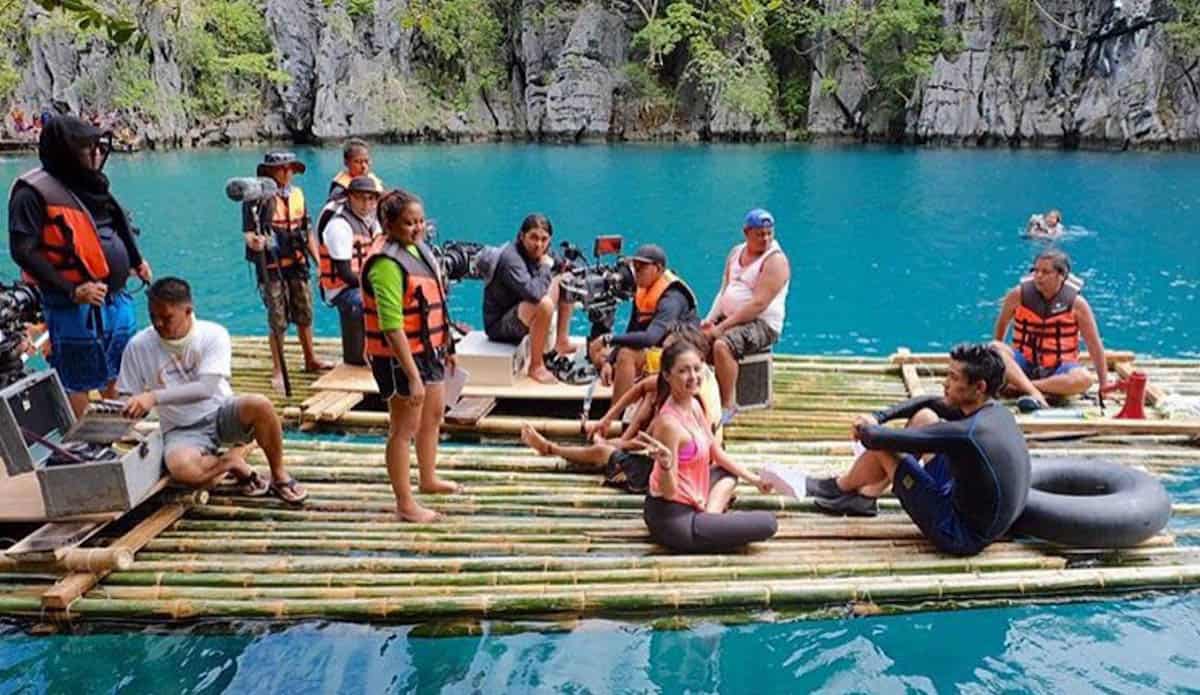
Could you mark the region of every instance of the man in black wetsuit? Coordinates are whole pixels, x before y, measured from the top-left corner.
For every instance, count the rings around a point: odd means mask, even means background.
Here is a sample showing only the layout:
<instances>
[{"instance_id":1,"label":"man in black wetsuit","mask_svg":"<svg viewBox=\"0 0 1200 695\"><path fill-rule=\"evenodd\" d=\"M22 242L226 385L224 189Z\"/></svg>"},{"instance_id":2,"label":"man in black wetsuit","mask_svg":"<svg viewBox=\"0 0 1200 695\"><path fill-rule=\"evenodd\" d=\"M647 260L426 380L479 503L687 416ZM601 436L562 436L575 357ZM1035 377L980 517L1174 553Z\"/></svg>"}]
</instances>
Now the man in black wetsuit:
<instances>
[{"instance_id":1,"label":"man in black wetsuit","mask_svg":"<svg viewBox=\"0 0 1200 695\"><path fill-rule=\"evenodd\" d=\"M806 487L818 508L829 513L868 516L876 514L876 498L889 486L923 534L941 551L957 555L975 555L1004 533L1023 511L1030 486L1030 460L1024 437L1011 412L993 400L1003 383L1005 368L1001 356L987 344L955 346L944 385L944 397L921 396L868 416L857 416L853 427L854 437L869 449L857 459L848 472L840 477L809 480ZM887 428L881 424L897 418L909 418L906 429ZM911 454L926 454L923 464Z\"/></svg>"}]
</instances>

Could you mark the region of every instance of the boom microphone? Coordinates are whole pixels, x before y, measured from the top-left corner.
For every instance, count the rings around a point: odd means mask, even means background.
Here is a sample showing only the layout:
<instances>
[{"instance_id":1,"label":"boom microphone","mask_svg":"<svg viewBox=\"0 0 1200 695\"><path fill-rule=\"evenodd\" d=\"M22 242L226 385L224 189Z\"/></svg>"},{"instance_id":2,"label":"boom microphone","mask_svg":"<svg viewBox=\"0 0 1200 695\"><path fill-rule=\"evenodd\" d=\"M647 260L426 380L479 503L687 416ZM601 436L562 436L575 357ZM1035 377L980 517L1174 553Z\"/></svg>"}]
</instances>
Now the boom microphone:
<instances>
[{"instance_id":1,"label":"boom microphone","mask_svg":"<svg viewBox=\"0 0 1200 695\"><path fill-rule=\"evenodd\" d=\"M272 197L278 193L278 185L273 179L265 177L234 177L227 181L225 189L226 194L232 201L239 201L252 202Z\"/></svg>"}]
</instances>

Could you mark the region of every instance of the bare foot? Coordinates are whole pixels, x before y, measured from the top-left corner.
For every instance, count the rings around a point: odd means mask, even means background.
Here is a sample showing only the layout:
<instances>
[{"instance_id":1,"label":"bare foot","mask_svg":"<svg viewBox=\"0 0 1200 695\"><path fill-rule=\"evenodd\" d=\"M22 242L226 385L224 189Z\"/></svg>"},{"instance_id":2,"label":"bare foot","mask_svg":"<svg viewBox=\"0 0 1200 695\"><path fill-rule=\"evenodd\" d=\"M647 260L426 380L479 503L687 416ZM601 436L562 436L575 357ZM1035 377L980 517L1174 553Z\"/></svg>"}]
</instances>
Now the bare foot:
<instances>
[{"instance_id":1,"label":"bare foot","mask_svg":"<svg viewBox=\"0 0 1200 695\"><path fill-rule=\"evenodd\" d=\"M414 501L407 505L403 505L397 504L396 513L396 517L401 521L413 523L430 523L440 520L442 515L437 512L424 507Z\"/></svg>"},{"instance_id":2,"label":"bare foot","mask_svg":"<svg viewBox=\"0 0 1200 695\"><path fill-rule=\"evenodd\" d=\"M530 378L537 382L545 384L553 384L558 383L557 379L544 365L536 368L531 368L529 371Z\"/></svg>"},{"instance_id":3,"label":"bare foot","mask_svg":"<svg viewBox=\"0 0 1200 695\"><path fill-rule=\"evenodd\" d=\"M438 478L435 478L432 482L427 484L423 481L419 484L419 489L422 493L431 494L455 494L463 492L463 486L459 483Z\"/></svg>"},{"instance_id":4,"label":"bare foot","mask_svg":"<svg viewBox=\"0 0 1200 695\"><path fill-rule=\"evenodd\" d=\"M306 362L304 369L305 372L310 373L332 369L335 365L331 362L314 357L313 362Z\"/></svg>"},{"instance_id":5,"label":"bare foot","mask_svg":"<svg viewBox=\"0 0 1200 695\"><path fill-rule=\"evenodd\" d=\"M555 353L562 356L573 355L578 349L577 345L567 342L556 343L555 348Z\"/></svg>"},{"instance_id":6,"label":"bare foot","mask_svg":"<svg viewBox=\"0 0 1200 695\"><path fill-rule=\"evenodd\" d=\"M522 442L542 456L548 456L553 455L552 449L553 445L530 425L527 424L522 426L520 438Z\"/></svg>"},{"instance_id":7,"label":"bare foot","mask_svg":"<svg viewBox=\"0 0 1200 695\"><path fill-rule=\"evenodd\" d=\"M283 372L276 372L271 375L271 388L275 389L275 393L285 393L288 391L283 386Z\"/></svg>"}]
</instances>

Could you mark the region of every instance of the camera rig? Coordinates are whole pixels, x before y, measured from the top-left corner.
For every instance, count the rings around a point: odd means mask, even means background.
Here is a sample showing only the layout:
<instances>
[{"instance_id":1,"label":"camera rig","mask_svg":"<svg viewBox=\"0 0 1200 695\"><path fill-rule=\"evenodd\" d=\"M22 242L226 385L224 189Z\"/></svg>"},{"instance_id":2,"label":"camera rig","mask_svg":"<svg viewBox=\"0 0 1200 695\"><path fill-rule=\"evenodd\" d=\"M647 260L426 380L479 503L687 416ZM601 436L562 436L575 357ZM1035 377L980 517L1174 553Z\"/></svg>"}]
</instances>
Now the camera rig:
<instances>
[{"instance_id":1,"label":"camera rig","mask_svg":"<svg viewBox=\"0 0 1200 695\"><path fill-rule=\"evenodd\" d=\"M0 387L6 386L20 379L24 374L24 350L26 338L26 329L29 325L43 322L40 295L36 287L17 282L10 284L0 283Z\"/></svg>"}]
</instances>

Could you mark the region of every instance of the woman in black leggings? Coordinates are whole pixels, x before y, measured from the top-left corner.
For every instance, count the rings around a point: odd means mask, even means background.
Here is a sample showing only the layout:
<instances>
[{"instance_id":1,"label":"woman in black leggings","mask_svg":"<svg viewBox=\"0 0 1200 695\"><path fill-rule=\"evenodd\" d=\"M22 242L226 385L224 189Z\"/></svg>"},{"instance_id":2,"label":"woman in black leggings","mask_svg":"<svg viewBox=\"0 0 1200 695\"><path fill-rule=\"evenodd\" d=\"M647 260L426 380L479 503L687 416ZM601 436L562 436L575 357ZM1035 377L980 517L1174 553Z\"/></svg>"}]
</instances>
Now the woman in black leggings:
<instances>
[{"instance_id":1,"label":"woman in black leggings","mask_svg":"<svg viewBox=\"0 0 1200 695\"><path fill-rule=\"evenodd\" d=\"M728 550L772 537L777 531L777 522L769 511L726 512L739 477L767 492L770 488L757 474L733 462L715 442L702 404L698 395L703 376L701 356L695 347L683 340L663 350L655 418L650 427L650 435L640 434L640 441L646 445L654 463L644 507L644 519L653 540L673 550L687 552L712 552Z\"/></svg>"}]
</instances>

